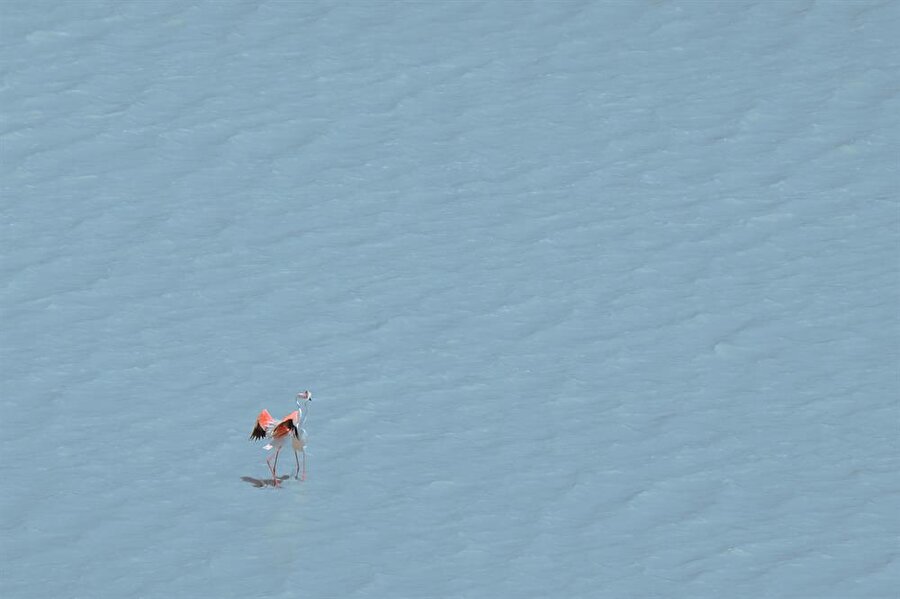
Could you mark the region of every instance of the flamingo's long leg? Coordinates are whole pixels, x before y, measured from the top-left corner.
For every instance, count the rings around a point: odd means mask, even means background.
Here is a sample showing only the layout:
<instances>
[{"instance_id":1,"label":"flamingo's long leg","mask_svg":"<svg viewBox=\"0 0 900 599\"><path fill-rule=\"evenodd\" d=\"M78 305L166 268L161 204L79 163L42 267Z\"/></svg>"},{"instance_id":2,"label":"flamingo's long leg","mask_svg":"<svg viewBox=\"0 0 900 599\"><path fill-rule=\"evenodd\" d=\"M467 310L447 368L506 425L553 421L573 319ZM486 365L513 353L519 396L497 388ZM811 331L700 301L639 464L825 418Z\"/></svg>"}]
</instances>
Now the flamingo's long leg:
<instances>
[{"instance_id":1,"label":"flamingo's long leg","mask_svg":"<svg viewBox=\"0 0 900 599\"><path fill-rule=\"evenodd\" d=\"M295 448L294 452L297 465L294 478L296 479L299 478L300 470L300 463L297 450Z\"/></svg>"},{"instance_id":2,"label":"flamingo's long leg","mask_svg":"<svg viewBox=\"0 0 900 599\"><path fill-rule=\"evenodd\" d=\"M273 456L267 457L266 461L272 473L273 479L273 485L276 486L278 485L277 470L276 472L278 454L279 454L281 448L277 448L274 457L274 462L269 460L273 460Z\"/></svg>"},{"instance_id":3,"label":"flamingo's long leg","mask_svg":"<svg viewBox=\"0 0 900 599\"><path fill-rule=\"evenodd\" d=\"M273 485L277 487L279 483L279 480L277 476L277 460L280 452L280 446L276 451L272 468L273 472Z\"/></svg>"},{"instance_id":4,"label":"flamingo's long leg","mask_svg":"<svg viewBox=\"0 0 900 599\"><path fill-rule=\"evenodd\" d=\"M271 461L272 457L271 455L266 458L266 462L269 469L273 476L273 480L275 476Z\"/></svg>"}]
</instances>

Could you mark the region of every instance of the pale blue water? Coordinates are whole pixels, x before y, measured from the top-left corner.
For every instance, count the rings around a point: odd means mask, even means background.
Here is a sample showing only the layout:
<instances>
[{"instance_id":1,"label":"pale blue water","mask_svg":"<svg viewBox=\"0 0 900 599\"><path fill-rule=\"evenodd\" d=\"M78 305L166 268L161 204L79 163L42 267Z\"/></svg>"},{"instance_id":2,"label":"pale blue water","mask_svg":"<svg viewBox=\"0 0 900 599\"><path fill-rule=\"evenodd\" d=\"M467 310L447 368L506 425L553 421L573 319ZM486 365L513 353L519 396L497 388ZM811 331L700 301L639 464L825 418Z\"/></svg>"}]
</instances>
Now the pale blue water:
<instances>
[{"instance_id":1,"label":"pale blue water","mask_svg":"<svg viewBox=\"0 0 900 599\"><path fill-rule=\"evenodd\" d=\"M2 506L0 593L4 598L275 597L890 597L900 581L900 450L898 138L900 6L876 2L452 2L448 3L5 2L0 9L0 224L2 228ZM310 480L259 490L241 480L266 474L265 451L246 440L260 408L287 415L297 390L312 388Z\"/></svg>"}]
</instances>

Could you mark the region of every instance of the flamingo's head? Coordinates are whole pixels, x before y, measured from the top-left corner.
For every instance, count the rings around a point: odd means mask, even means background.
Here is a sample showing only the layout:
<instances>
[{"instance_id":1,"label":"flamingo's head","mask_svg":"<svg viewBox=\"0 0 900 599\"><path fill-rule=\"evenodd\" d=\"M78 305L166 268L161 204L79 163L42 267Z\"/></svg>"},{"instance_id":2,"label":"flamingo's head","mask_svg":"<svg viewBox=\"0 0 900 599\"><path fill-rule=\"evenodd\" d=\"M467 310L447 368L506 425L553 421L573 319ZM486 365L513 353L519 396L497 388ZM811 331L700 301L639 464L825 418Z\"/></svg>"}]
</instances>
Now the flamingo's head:
<instances>
[{"instance_id":1,"label":"flamingo's head","mask_svg":"<svg viewBox=\"0 0 900 599\"><path fill-rule=\"evenodd\" d=\"M297 394L297 400L300 401L311 401L312 399L312 393L308 389Z\"/></svg>"}]
</instances>

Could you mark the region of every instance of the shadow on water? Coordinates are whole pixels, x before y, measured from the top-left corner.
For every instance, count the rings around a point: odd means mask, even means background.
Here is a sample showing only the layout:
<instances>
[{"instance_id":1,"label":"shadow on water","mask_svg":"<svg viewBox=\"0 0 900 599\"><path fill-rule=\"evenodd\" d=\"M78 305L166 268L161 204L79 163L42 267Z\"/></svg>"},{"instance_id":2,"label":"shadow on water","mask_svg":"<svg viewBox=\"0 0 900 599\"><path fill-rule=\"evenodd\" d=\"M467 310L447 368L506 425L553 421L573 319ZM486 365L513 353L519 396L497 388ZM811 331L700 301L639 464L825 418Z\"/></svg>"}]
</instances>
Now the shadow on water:
<instances>
[{"instance_id":1,"label":"shadow on water","mask_svg":"<svg viewBox=\"0 0 900 599\"><path fill-rule=\"evenodd\" d=\"M252 477L246 476L242 476L241 480L246 482L256 487L260 488L268 486L274 486L274 483L272 479L259 479ZM283 481L291 477L288 475L285 475L278 477L278 481Z\"/></svg>"}]
</instances>

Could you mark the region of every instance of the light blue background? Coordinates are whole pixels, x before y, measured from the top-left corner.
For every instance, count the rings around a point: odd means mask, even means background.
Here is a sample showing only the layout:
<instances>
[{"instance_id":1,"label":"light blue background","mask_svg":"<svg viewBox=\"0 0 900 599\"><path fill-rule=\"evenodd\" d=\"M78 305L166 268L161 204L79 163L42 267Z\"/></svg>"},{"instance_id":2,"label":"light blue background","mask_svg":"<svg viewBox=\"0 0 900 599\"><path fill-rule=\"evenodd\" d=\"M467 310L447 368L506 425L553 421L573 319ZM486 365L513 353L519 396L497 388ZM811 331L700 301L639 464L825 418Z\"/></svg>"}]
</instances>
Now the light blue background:
<instances>
[{"instance_id":1,"label":"light blue background","mask_svg":"<svg viewBox=\"0 0 900 599\"><path fill-rule=\"evenodd\" d=\"M0 595L7 598L318 597L636 597L889 597L900 579L898 241L899 5L891 2L72 2L5 2L0 8L2 376ZM276 491L251 487L240 476L265 476L264 451L246 440L259 409L286 414L300 389L312 388L310 480Z\"/></svg>"}]
</instances>

